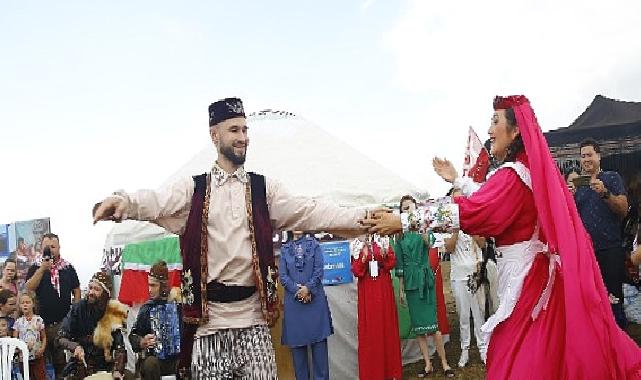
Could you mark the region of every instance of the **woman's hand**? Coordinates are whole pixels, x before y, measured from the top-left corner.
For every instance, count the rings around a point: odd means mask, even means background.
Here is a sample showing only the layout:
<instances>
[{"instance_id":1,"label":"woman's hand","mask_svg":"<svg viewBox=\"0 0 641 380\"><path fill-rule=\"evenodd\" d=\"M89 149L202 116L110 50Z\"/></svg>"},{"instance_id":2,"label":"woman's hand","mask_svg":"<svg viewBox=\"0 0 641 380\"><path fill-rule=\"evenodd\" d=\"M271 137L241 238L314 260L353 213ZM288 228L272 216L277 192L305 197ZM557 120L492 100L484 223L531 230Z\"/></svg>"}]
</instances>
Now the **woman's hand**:
<instances>
[{"instance_id":1,"label":"woman's hand","mask_svg":"<svg viewBox=\"0 0 641 380\"><path fill-rule=\"evenodd\" d=\"M435 157L432 162L433 167L436 173L447 182L452 183L458 176L458 174L452 163L448 160Z\"/></svg>"},{"instance_id":2,"label":"woman's hand","mask_svg":"<svg viewBox=\"0 0 641 380\"><path fill-rule=\"evenodd\" d=\"M405 307L407 306L405 290L404 289L403 281L403 277L399 277L399 302L401 306Z\"/></svg>"},{"instance_id":3,"label":"woman's hand","mask_svg":"<svg viewBox=\"0 0 641 380\"><path fill-rule=\"evenodd\" d=\"M361 251L360 256L361 254L360 258L363 264L364 263L367 261L369 254L369 249L366 244Z\"/></svg>"}]
</instances>

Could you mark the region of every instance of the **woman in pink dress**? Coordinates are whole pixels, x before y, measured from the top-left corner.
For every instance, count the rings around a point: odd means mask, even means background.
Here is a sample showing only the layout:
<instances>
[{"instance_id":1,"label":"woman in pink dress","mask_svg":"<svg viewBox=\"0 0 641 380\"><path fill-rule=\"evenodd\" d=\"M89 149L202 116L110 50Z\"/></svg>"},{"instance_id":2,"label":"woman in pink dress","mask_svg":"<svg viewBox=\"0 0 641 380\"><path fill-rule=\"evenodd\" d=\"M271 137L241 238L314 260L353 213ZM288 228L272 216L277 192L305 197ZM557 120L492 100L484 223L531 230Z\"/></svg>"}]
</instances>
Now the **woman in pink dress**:
<instances>
[{"instance_id":1,"label":"woman in pink dress","mask_svg":"<svg viewBox=\"0 0 641 380\"><path fill-rule=\"evenodd\" d=\"M577 212L574 201L550 154L547 144L528 100L523 96L497 97L494 103L495 110L489 132L493 156L505 163L490 175L486 183L477 189L471 181L459 178L448 160L435 159L433 163L437 173L461 191L454 201L458 206L461 230L468 234L496 238L499 278L499 308L482 328L483 335L489 340L487 359L487 377L491 379L641 379L641 349L616 325L605 288L596 261L590 239ZM391 234L401 228L401 220L388 214L378 214L377 219L364 221L374 224L372 231Z\"/></svg>"}]
</instances>

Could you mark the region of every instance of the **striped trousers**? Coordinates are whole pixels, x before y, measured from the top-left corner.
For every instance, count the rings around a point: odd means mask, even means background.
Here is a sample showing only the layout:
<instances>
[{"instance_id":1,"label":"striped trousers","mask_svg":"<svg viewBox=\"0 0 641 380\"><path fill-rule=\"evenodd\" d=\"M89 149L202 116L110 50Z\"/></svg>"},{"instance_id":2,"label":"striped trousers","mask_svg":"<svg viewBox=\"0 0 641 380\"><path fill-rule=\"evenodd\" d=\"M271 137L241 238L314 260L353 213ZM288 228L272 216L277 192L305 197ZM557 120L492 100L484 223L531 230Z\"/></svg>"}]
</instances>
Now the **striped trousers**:
<instances>
[{"instance_id":1,"label":"striped trousers","mask_svg":"<svg viewBox=\"0 0 641 380\"><path fill-rule=\"evenodd\" d=\"M192 378L196 379L229 380L277 380L277 373L274 350L269 329L266 325L257 325L246 328L217 330L214 334L198 337L194 341L192 360Z\"/></svg>"}]
</instances>

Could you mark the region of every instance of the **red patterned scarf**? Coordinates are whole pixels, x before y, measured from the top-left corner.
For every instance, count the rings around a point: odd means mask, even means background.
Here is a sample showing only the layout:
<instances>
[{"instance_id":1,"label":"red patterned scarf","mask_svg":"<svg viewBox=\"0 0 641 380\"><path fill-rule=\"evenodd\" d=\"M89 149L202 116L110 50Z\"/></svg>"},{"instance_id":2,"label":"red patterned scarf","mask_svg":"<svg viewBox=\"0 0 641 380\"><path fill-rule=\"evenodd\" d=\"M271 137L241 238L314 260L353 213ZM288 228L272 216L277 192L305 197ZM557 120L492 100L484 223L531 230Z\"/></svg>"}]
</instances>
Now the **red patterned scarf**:
<instances>
[{"instance_id":1,"label":"red patterned scarf","mask_svg":"<svg viewBox=\"0 0 641 380\"><path fill-rule=\"evenodd\" d=\"M58 260L53 262L50 270L50 274L51 284L57 292L59 296L60 294L59 271L65 268L71 264L59 256Z\"/></svg>"}]
</instances>

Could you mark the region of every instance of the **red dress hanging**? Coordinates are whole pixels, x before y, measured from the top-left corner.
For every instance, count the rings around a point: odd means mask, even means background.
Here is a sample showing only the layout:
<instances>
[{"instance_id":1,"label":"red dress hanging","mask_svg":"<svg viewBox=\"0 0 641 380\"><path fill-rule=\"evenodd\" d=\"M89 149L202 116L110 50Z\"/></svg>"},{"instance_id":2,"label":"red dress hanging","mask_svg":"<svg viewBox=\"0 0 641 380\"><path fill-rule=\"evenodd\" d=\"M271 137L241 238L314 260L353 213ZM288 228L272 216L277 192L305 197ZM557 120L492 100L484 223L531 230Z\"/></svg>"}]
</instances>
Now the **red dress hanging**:
<instances>
[{"instance_id":1,"label":"red dress hanging","mask_svg":"<svg viewBox=\"0 0 641 380\"><path fill-rule=\"evenodd\" d=\"M364 247L361 251L361 258L352 261L352 271L358 279L358 345L359 379L368 380L402 379L402 367L397 310L390 273L395 266L396 258L393 250L389 248L385 259L381 254L381 250L377 244L373 242L371 251ZM372 278L369 272L370 262L372 258L372 252L378 264L378 277ZM368 255L365 264L361 259L364 254Z\"/></svg>"},{"instance_id":2,"label":"red dress hanging","mask_svg":"<svg viewBox=\"0 0 641 380\"><path fill-rule=\"evenodd\" d=\"M437 304L437 311L438 329L442 335L450 335L450 328L447 316L447 312L445 299L443 286L442 269L439 255L438 248L430 248L429 253L430 266L435 273L436 294Z\"/></svg>"}]
</instances>

